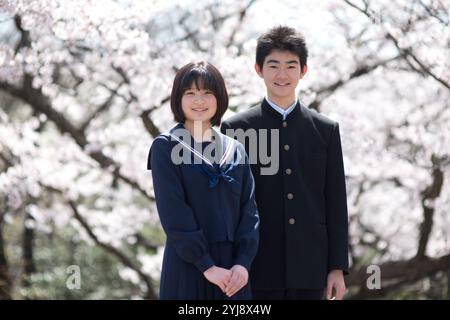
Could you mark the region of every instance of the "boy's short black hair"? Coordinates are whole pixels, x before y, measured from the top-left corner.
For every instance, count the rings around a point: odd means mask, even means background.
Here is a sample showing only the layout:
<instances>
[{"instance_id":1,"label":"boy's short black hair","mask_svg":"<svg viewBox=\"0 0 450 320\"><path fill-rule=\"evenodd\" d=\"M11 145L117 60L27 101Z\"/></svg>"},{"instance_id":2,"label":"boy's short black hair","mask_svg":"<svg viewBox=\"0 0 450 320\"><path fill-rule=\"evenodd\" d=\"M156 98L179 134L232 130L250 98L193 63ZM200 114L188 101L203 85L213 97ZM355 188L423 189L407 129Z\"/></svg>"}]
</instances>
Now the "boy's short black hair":
<instances>
[{"instance_id":1,"label":"boy's short black hair","mask_svg":"<svg viewBox=\"0 0 450 320\"><path fill-rule=\"evenodd\" d=\"M175 121L183 123L185 122L185 117L181 106L182 97L185 91L191 88L194 83L197 89L206 89L212 91L217 101L217 109L216 113L210 121L213 126L220 125L221 119L228 107L228 95L223 77L217 68L210 63L205 61L201 61L196 63L189 63L180 68L176 74L173 84L171 95L171 108Z\"/></svg>"},{"instance_id":2,"label":"boy's short black hair","mask_svg":"<svg viewBox=\"0 0 450 320\"><path fill-rule=\"evenodd\" d=\"M260 36L257 41L256 58L256 62L262 70L264 60L272 51L272 50L289 51L297 55L300 61L301 69L307 64L308 51L306 46L306 42L303 35L299 32L298 32L293 28L285 26L276 26Z\"/></svg>"}]
</instances>

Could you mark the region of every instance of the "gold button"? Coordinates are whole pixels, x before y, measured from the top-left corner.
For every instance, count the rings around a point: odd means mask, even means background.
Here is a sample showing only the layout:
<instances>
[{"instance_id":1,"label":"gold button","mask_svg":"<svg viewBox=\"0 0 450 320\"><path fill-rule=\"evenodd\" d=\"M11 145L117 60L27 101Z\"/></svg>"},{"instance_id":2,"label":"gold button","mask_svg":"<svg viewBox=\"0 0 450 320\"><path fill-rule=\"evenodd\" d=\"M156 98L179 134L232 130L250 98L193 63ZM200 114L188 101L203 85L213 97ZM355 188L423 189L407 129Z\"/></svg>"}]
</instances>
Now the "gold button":
<instances>
[{"instance_id":1,"label":"gold button","mask_svg":"<svg viewBox=\"0 0 450 320\"><path fill-rule=\"evenodd\" d=\"M283 121L282 124L283 127L287 127L287 122L285 121Z\"/></svg>"},{"instance_id":2,"label":"gold button","mask_svg":"<svg viewBox=\"0 0 450 320\"><path fill-rule=\"evenodd\" d=\"M295 224L296 220L294 218L290 218L288 221L290 225L291 223L291 225Z\"/></svg>"},{"instance_id":3,"label":"gold button","mask_svg":"<svg viewBox=\"0 0 450 320\"><path fill-rule=\"evenodd\" d=\"M292 171L290 168L287 168L285 171L286 174L289 175L293 172Z\"/></svg>"},{"instance_id":4,"label":"gold button","mask_svg":"<svg viewBox=\"0 0 450 320\"><path fill-rule=\"evenodd\" d=\"M292 193L288 193L287 196L288 199L291 200L295 197L294 196Z\"/></svg>"},{"instance_id":5,"label":"gold button","mask_svg":"<svg viewBox=\"0 0 450 320\"><path fill-rule=\"evenodd\" d=\"M287 144L284 145L284 150L288 151L290 148L291 147Z\"/></svg>"}]
</instances>

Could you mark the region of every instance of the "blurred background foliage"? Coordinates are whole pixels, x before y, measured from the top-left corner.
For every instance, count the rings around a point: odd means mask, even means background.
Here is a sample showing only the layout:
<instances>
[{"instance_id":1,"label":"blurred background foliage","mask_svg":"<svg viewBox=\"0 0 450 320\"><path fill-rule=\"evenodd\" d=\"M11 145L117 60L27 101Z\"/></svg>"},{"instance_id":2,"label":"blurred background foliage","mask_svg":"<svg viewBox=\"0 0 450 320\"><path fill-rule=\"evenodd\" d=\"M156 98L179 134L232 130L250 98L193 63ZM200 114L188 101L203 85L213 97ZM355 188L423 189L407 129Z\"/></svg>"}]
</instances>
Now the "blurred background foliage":
<instances>
[{"instance_id":1,"label":"blurred background foliage","mask_svg":"<svg viewBox=\"0 0 450 320\"><path fill-rule=\"evenodd\" d=\"M259 104L264 94L264 86L253 70L255 45L257 36L280 21L305 33L310 53L308 73L299 86L299 96L303 104L340 122L347 181L350 222L350 248L351 275L346 278L348 289L347 299L449 299L450 279L450 63L449 2L434 0L328 0L324 1L212 0L191 1L85 0L0 0L0 299L156 299L164 239L156 211L150 174L146 171L147 153L153 139L173 124L169 106L169 95L175 70L187 62L205 59L216 65L224 75L230 96L230 109L224 117ZM380 267L382 288L370 290L367 284L371 264ZM76 275L79 281L79 289L72 287Z\"/></svg>"}]
</instances>

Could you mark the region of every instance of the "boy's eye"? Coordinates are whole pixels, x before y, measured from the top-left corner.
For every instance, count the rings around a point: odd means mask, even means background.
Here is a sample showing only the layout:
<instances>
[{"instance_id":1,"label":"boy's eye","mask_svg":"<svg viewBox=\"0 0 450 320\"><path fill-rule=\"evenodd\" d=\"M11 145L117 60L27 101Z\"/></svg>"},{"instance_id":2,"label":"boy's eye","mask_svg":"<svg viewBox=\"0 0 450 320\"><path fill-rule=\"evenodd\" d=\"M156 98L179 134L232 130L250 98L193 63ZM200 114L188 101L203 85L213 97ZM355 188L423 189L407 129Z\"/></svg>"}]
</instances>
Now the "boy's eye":
<instances>
[{"instance_id":1,"label":"boy's eye","mask_svg":"<svg viewBox=\"0 0 450 320\"><path fill-rule=\"evenodd\" d=\"M274 65L270 65L269 68L276 68L278 67Z\"/></svg>"}]
</instances>

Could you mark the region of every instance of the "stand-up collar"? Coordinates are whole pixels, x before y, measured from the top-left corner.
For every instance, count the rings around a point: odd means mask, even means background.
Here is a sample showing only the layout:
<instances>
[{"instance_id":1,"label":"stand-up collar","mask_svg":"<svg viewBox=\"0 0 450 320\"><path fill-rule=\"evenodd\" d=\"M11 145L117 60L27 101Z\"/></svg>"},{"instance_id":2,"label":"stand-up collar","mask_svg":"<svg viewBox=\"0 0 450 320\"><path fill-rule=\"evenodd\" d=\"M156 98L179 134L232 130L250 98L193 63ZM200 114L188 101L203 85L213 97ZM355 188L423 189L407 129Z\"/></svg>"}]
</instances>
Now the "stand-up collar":
<instances>
[{"instance_id":1,"label":"stand-up collar","mask_svg":"<svg viewBox=\"0 0 450 320\"><path fill-rule=\"evenodd\" d=\"M276 110L270 105L266 98L264 98L261 107L263 112L280 121L283 121L283 116ZM288 120L295 115L300 112L301 105L300 104L298 100L297 101L295 107L287 116L285 120Z\"/></svg>"}]
</instances>

